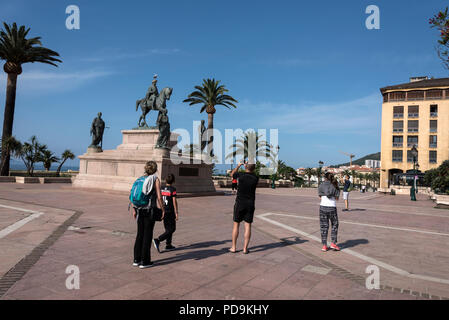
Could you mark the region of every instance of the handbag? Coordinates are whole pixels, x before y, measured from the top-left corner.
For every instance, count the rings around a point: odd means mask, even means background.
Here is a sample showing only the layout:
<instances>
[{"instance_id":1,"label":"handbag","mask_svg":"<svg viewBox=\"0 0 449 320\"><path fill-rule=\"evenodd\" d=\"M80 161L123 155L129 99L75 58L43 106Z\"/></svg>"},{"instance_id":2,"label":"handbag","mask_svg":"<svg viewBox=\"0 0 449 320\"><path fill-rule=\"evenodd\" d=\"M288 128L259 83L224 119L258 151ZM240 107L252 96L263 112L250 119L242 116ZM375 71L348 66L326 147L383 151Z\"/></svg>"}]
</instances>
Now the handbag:
<instances>
[{"instance_id":1,"label":"handbag","mask_svg":"<svg viewBox=\"0 0 449 320\"><path fill-rule=\"evenodd\" d=\"M154 221L162 221L162 210L156 206L154 207L149 208L150 214L150 219Z\"/></svg>"}]
</instances>

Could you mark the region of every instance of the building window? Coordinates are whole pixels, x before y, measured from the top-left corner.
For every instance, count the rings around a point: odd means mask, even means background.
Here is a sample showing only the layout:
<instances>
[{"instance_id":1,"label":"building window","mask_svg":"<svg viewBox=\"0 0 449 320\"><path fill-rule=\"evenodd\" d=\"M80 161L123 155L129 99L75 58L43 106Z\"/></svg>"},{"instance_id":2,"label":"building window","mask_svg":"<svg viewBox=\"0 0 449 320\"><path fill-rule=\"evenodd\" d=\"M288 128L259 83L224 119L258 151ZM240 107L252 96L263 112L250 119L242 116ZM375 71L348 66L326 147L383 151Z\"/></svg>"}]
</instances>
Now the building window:
<instances>
[{"instance_id":1,"label":"building window","mask_svg":"<svg viewBox=\"0 0 449 320\"><path fill-rule=\"evenodd\" d=\"M403 161L402 157L403 159L403 151L401 150L393 150L392 153L392 158L393 162L401 162Z\"/></svg>"},{"instance_id":2,"label":"building window","mask_svg":"<svg viewBox=\"0 0 449 320\"><path fill-rule=\"evenodd\" d=\"M407 162L412 163L413 163L413 156L411 150L408 150L407 153ZM415 161L419 160L418 159L418 156L417 154Z\"/></svg>"},{"instance_id":3,"label":"building window","mask_svg":"<svg viewBox=\"0 0 449 320\"><path fill-rule=\"evenodd\" d=\"M445 90L445 98L448 99L449 97L449 89L445 89L444 92Z\"/></svg>"},{"instance_id":4,"label":"building window","mask_svg":"<svg viewBox=\"0 0 449 320\"><path fill-rule=\"evenodd\" d=\"M404 106L394 106L393 109L393 118L403 118L404 112Z\"/></svg>"},{"instance_id":5,"label":"building window","mask_svg":"<svg viewBox=\"0 0 449 320\"><path fill-rule=\"evenodd\" d=\"M437 117L438 115L438 105L430 105L430 117Z\"/></svg>"},{"instance_id":6,"label":"building window","mask_svg":"<svg viewBox=\"0 0 449 320\"><path fill-rule=\"evenodd\" d=\"M443 95L443 90L439 89L434 89L430 90L427 90L426 93L426 99L431 100L433 100L442 99Z\"/></svg>"},{"instance_id":7,"label":"building window","mask_svg":"<svg viewBox=\"0 0 449 320\"><path fill-rule=\"evenodd\" d=\"M418 132L419 125L419 121L417 120L408 120L408 132Z\"/></svg>"},{"instance_id":8,"label":"building window","mask_svg":"<svg viewBox=\"0 0 449 320\"><path fill-rule=\"evenodd\" d=\"M419 100L423 100L424 98L424 91L418 90L414 90L416 91L411 91L407 92L407 100L412 101Z\"/></svg>"},{"instance_id":9,"label":"building window","mask_svg":"<svg viewBox=\"0 0 449 320\"><path fill-rule=\"evenodd\" d=\"M430 120L430 132L437 132L437 120Z\"/></svg>"},{"instance_id":10,"label":"building window","mask_svg":"<svg viewBox=\"0 0 449 320\"><path fill-rule=\"evenodd\" d=\"M389 101L405 101L405 92L391 92L389 95Z\"/></svg>"},{"instance_id":11,"label":"building window","mask_svg":"<svg viewBox=\"0 0 449 320\"><path fill-rule=\"evenodd\" d=\"M429 163L437 163L437 151L429 151Z\"/></svg>"},{"instance_id":12,"label":"building window","mask_svg":"<svg viewBox=\"0 0 449 320\"><path fill-rule=\"evenodd\" d=\"M435 135L430 135L429 138L429 147L432 148L436 148L437 146L437 136Z\"/></svg>"},{"instance_id":13,"label":"building window","mask_svg":"<svg viewBox=\"0 0 449 320\"><path fill-rule=\"evenodd\" d=\"M403 136L393 136L393 147L403 147Z\"/></svg>"},{"instance_id":14,"label":"building window","mask_svg":"<svg viewBox=\"0 0 449 320\"><path fill-rule=\"evenodd\" d=\"M408 117L411 118L418 118L419 116L419 106L408 106Z\"/></svg>"},{"instance_id":15,"label":"building window","mask_svg":"<svg viewBox=\"0 0 449 320\"><path fill-rule=\"evenodd\" d=\"M415 145L418 146L418 136L408 136L407 139L407 147L411 148Z\"/></svg>"},{"instance_id":16,"label":"building window","mask_svg":"<svg viewBox=\"0 0 449 320\"><path fill-rule=\"evenodd\" d=\"M403 121L393 121L393 132L403 132Z\"/></svg>"},{"instance_id":17,"label":"building window","mask_svg":"<svg viewBox=\"0 0 449 320\"><path fill-rule=\"evenodd\" d=\"M383 103L388 102L388 93L384 93L383 96L383 102L385 102Z\"/></svg>"}]
</instances>

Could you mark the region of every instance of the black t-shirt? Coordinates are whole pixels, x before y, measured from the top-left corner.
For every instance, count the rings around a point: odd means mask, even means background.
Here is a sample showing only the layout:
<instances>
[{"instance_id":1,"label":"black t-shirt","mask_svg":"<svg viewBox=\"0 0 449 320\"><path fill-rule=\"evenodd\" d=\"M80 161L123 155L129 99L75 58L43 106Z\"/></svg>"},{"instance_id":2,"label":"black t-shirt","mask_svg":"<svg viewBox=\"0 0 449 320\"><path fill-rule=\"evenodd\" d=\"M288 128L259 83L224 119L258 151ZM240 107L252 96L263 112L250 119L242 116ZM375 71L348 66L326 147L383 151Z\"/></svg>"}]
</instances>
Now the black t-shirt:
<instances>
[{"instance_id":1,"label":"black t-shirt","mask_svg":"<svg viewBox=\"0 0 449 320\"><path fill-rule=\"evenodd\" d=\"M257 184L259 179L255 174L245 172L241 172L236 174L238 181L237 194L236 199L236 203L240 206L250 207L254 207L255 199L255 195Z\"/></svg>"},{"instance_id":2,"label":"black t-shirt","mask_svg":"<svg viewBox=\"0 0 449 320\"><path fill-rule=\"evenodd\" d=\"M164 207L166 212L169 213L174 213L174 206L173 201L174 201L173 197L176 197L176 188L172 186L165 186L161 191L162 198Z\"/></svg>"},{"instance_id":3,"label":"black t-shirt","mask_svg":"<svg viewBox=\"0 0 449 320\"><path fill-rule=\"evenodd\" d=\"M349 188L351 183L350 180L345 180L343 192L348 192Z\"/></svg>"}]
</instances>

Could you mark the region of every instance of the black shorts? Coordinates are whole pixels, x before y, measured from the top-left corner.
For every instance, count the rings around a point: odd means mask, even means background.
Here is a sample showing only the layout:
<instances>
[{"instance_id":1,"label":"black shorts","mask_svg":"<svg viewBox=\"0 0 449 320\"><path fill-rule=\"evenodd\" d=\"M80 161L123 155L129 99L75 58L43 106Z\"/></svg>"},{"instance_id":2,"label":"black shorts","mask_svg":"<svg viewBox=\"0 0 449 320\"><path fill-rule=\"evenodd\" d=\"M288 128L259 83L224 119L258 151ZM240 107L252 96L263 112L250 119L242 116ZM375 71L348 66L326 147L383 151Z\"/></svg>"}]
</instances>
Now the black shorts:
<instances>
[{"instance_id":1,"label":"black shorts","mask_svg":"<svg viewBox=\"0 0 449 320\"><path fill-rule=\"evenodd\" d=\"M252 223L253 221L254 213L255 209L254 206L240 206L236 203L234 207L234 211L233 220L235 222L241 223L240 222L244 221L248 223Z\"/></svg>"},{"instance_id":2,"label":"black shorts","mask_svg":"<svg viewBox=\"0 0 449 320\"><path fill-rule=\"evenodd\" d=\"M237 183L232 183L232 190L233 190L237 189Z\"/></svg>"}]
</instances>

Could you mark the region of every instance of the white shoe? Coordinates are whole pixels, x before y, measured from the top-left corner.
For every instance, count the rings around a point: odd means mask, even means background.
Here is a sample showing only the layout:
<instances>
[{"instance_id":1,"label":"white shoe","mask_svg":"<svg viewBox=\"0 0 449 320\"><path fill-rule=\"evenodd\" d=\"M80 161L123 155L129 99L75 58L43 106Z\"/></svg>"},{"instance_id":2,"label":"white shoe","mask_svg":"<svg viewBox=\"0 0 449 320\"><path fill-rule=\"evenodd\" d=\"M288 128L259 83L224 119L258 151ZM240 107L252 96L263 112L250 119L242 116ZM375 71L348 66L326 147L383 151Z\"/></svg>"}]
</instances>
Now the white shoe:
<instances>
[{"instance_id":1,"label":"white shoe","mask_svg":"<svg viewBox=\"0 0 449 320\"><path fill-rule=\"evenodd\" d=\"M148 265L141 265L140 264L139 269L144 269L149 268L154 264L152 263Z\"/></svg>"}]
</instances>

